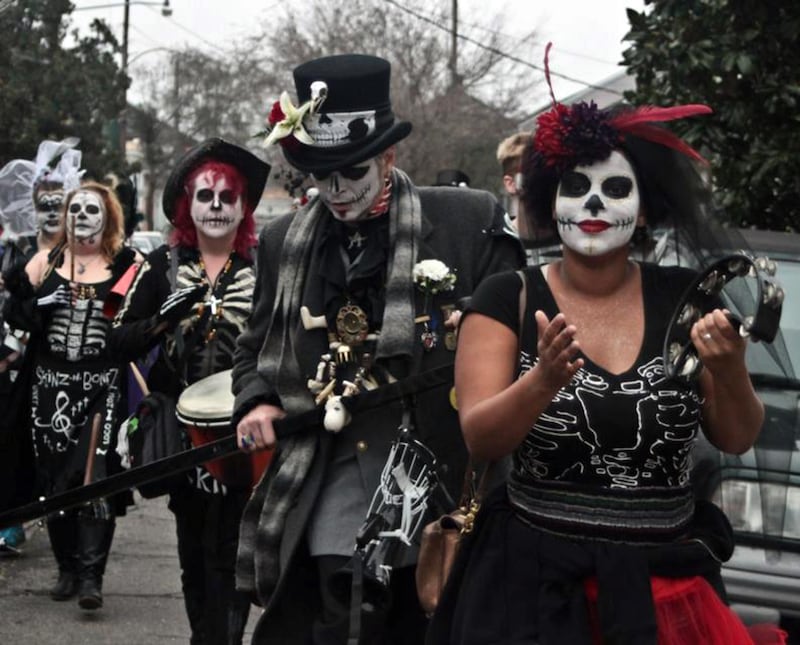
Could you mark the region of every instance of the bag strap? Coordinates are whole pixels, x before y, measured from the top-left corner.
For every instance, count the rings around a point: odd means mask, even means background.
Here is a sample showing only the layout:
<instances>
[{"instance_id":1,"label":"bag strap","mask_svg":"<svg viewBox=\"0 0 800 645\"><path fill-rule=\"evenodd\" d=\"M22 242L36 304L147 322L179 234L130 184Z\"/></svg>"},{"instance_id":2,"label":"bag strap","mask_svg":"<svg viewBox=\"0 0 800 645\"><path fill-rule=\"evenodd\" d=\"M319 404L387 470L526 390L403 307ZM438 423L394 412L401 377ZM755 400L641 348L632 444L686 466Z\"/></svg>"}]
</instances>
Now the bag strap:
<instances>
[{"instance_id":1,"label":"bag strap","mask_svg":"<svg viewBox=\"0 0 800 645\"><path fill-rule=\"evenodd\" d=\"M459 506L467 512L468 518L471 514L473 519L484 497L496 465L496 460L489 461L484 469L476 489L475 485L476 463L470 458L466 469ZM521 280L521 286L519 294L519 323L517 355L521 354L525 317L527 306L527 278L524 270L515 271ZM468 532L472 529L468 519L464 526L464 532Z\"/></svg>"},{"instance_id":2,"label":"bag strap","mask_svg":"<svg viewBox=\"0 0 800 645\"><path fill-rule=\"evenodd\" d=\"M170 292L174 293L177 285L178 265L178 246L169 246L170 264L170 270L168 274L168 278L170 285ZM177 352L179 358L178 363L178 367L176 367L176 374L181 378L180 371L181 373L184 362L185 348L182 334L176 332L175 337L175 341Z\"/></svg>"}]
</instances>

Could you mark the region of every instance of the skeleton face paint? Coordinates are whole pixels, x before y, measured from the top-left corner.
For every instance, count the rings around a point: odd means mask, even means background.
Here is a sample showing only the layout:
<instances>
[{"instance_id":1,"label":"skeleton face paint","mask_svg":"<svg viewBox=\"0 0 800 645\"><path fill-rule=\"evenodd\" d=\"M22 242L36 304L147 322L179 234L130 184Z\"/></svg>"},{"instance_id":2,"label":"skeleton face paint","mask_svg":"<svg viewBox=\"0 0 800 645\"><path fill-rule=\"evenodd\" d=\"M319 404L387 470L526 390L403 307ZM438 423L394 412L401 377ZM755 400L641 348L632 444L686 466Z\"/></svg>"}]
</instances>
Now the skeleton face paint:
<instances>
[{"instance_id":1,"label":"skeleton face paint","mask_svg":"<svg viewBox=\"0 0 800 645\"><path fill-rule=\"evenodd\" d=\"M207 171L198 175L194 182L191 205L191 216L198 233L203 234L210 238L220 239L235 233L244 217L243 209L242 196L233 189L225 177L219 176L215 177L214 173Z\"/></svg>"},{"instance_id":2,"label":"skeleton face paint","mask_svg":"<svg viewBox=\"0 0 800 645\"><path fill-rule=\"evenodd\" d=\"M320 198L329 208L336 219L345 222L351 222L365 219L374 204L380 196L384 183L378 158L376 157L355 166L338 170L326 175L312 174L312 180L314 185L319 191Z\"/></svg>"},{"instance_id":3,"label":"skeleton face paint","mask_svg":"<svg viewBox=\"0 0 800 645\"><path fill-rule=\"evenodd\" d=\"M633 168L623 154L614 150L607 160L586 166L578 166L562 175L555 204L555 218L562 242L572 250L585 255L600 255L627 245L632 237L637 221L640 203L640 197Z\"/></svg>"},{"instance_id":4,"label":"skeleton face paint","mask_svg":"<svg viewBox=\"0 0 800 645\"><path fill-rule=\"evenodd\" d=\"M72 198L67 208L66 220L68 227L68 232L70 236L74 233L76 240L93 243L100 238L105 226L105 211L103 202L99 195L92 191L79 191Z\"/></svg>"},{"instance_id":5,"label":"skeleton face paint","mask_svg":"<svg viewBox=\"0 0 800 645\"><path fill-rule=\"evenodd\" d=\"M38 229L46 235L56 235L61 229L62 224L61 217L61 208L63 204L64 194L63 188L54 190L41 190L37 193L35 205L36 211Z\"/></svg>"}]
</instances>

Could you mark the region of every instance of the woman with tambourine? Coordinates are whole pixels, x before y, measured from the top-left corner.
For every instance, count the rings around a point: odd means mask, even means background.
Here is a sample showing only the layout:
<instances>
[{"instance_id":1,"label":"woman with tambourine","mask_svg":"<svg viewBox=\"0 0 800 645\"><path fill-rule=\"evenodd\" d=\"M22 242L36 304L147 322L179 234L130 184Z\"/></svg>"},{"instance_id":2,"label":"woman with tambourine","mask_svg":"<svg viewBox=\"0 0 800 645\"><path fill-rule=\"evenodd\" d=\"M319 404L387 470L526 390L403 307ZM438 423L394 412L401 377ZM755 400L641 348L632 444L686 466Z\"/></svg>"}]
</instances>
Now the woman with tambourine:
<instances>
[{"instance_id":1,"label":"woman with tambourine","mask_svg":"<svg viewBox=\"0 0 800 645\"><path fill-rule=\"evenodd\" d=\"M763 421L763 406L752 387L744 360L746 341L713 295L712 306L694 316L688 332L703 368L698 378L669 378L665 371L663 344L671 316L697 275L693 270L630 261L631 240L637 226L676 226L697 250L705 241L703 183L692 162L702 161L699 154L658 122L711 113L707 106L602 110L592 103L558 104L553 96L553 108L538 118L536 131L527 146L522 166L526 212L540 225L553 225L562 239L563 257L551 264L526 269L523 285L516 272L492 276L478 287L461 324L456 362L456 389L463 434L474 459L497 460L511 454L514 463L506 482L487 498L462 549L432 623L427 642L455 644L521 643L586 645L603 642L670 645L752 643L752 635L726 605L719 564L732 554L732 533L724 514L712 504L694 499L690 481L690 450L699 431L722 451L740 454L753 446ZM527 307L520 330L519 289L527 288ZM782 631L766 628L766 642L784 642Z\"/></svg>"},{"instance_id":2,"label":"woman with tambourine","mask_svg":"<svg viewBox=\"0 0 800 645\"><path fill-rule=\"evenodd\" d=\"M270 167L244 148L213 137L188 150L178 161L166 181L162 208L174 227L169 243L150 253L137 274L116 317L110 340L113 350L128 360L145 357L156 346L160 350L148 376L148 389L177 398L191 386L231 368L236 340L250 314L255 274L251 251L256 242L254 212L262 195ZM217 479L211 470L199 465L170 488L169 508L175 516L183 595L193 643L240 643L249 612L249 598L234 589L234 571L240 516L250 493L249 486L239 486Z\"/></svg>"}]
</instances>

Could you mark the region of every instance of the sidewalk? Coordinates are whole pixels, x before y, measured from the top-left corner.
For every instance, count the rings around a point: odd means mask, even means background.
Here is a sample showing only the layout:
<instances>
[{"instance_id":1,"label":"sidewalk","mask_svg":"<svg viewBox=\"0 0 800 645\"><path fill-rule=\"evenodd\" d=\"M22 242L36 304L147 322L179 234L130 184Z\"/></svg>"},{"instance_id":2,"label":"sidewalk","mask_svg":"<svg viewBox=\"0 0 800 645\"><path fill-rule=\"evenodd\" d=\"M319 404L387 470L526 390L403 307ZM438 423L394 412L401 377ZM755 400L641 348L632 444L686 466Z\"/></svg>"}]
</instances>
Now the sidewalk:
<instances>
[{"instance_id":1,"label":"sidewalk","mask_svg":"<svg viewBox=\"0 0 800 645\"><path fill-rule=\"evenodd\" d=\"M94 612L81 611L76 600L54 602L47 593L55 581L56 567L45 528L34 522L26 526L27 539L19 557L0 557L0 643L11 645L43 645L51 643L62 645L172 645L189 643L189 628L183 605L173 517L166 507L166 497L145 500L136 495L136 506L129 508L126 516L119 518L104 581L104 607ZM253 606L244 642L248 643L261 608Z\"/></svg>"}]
</instances>

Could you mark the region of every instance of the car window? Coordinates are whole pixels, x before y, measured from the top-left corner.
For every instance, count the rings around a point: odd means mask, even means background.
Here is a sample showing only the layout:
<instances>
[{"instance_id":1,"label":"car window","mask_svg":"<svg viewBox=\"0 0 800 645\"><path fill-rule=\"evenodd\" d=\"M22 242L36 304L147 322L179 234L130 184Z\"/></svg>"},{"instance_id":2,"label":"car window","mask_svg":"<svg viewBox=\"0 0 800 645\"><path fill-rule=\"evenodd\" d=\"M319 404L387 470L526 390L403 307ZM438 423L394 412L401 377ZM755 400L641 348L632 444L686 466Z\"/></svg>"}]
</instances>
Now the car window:
<instances>
[{"instance_id":1,"label":"car window","mask_svg":"<svg viewBox=\"0 0 800 645\"><path fill-rule=\"evenodd\" d=\"M800 307L792 300L800 296L800 263L781 259L778 263L778 269L775 276L785 293L785 300L782 308L780 328L790 358L795 371L800 365ZM784 373L775 359L770 347L762 343L748 343L747 354L747 363L750 373L780 376Z\"/></svg>"}]
</instances>

